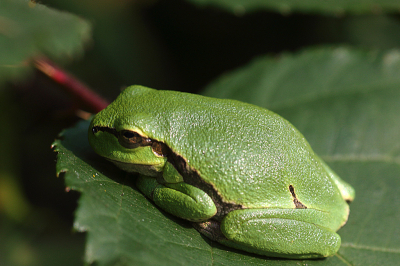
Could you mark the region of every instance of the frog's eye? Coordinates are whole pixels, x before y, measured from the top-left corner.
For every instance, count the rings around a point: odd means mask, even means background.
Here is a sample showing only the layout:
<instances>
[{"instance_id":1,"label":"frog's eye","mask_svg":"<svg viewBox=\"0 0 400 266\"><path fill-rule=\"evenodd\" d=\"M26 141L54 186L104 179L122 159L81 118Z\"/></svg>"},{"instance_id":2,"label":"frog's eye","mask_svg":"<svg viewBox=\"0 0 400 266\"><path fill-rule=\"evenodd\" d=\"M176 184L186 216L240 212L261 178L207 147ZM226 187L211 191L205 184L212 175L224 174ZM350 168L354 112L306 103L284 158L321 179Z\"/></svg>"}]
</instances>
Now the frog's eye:
<instances>
[{"instance_id":1,"label":"frog's eye","mask_svg":"<svg viewBox=\"0 0 400 266\"><path fill-rule=\"evenodd\" d=\"M123 130L119 132L118 139L119 143L124 147L129 149L133 149L143 145L146 145L148 141L148 139L146 138L144 138L137 133L133 131L127 130Z\"/></svg>"}]
</instances>

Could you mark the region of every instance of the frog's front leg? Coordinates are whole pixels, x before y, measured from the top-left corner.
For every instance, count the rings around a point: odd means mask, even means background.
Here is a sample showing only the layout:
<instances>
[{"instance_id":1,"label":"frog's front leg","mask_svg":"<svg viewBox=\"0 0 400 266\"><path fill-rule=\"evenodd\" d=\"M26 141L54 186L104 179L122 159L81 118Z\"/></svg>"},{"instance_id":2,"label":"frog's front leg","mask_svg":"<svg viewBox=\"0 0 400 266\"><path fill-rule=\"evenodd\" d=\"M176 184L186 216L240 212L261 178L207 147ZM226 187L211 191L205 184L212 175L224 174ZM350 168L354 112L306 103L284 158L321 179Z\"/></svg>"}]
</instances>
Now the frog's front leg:
<instances>
[{"instance_id":1,"label":"frog's front leg","mask_svg":"<svg viewBox=\"0 0 400 266\"><path fill-rule=\"evenodd\" d=\"M340 236L332 229L323 226L323 222L327 219L329 214L313 209L242 209L230 212L220 223L212 220L204 223L197 223L197 228L200 232L224 245L254 253L267 256L299 259L308 258L319 258L334 255L340 247L341 241Z\"/></svg>"},{"instance_id":2,"label":"frog's front leg","mask_svg":"<svg viewBox=\"0 0 400 266\"><path fill-rule=\"evenodd\" d=\"M170 183L160 184L155 178L146 176L140 176L137 181L136 184L139 190L149 198L153 200L155 204L167 212L181 218L191 221L203 221L209 219L217 213L217 209L213 201L207 193L195 187L182 182L176 183Z\"/></svg>"}]
</instances>

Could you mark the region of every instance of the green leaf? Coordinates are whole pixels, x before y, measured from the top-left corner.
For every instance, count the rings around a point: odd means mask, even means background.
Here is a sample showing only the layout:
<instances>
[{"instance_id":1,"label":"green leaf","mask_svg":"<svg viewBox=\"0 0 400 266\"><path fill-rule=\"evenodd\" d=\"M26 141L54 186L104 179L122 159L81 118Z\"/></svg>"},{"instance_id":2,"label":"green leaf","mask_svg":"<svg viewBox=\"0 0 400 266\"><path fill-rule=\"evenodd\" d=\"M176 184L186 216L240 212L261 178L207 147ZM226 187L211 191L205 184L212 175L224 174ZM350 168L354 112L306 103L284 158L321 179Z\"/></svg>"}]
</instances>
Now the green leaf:
<instances>
[{"instance_id":1,"label":"green leaf","mask_svg":"<svg viewBox=\"0 0 400 266\"><path fill-rule=\"evenodd\" d=\"M65 172L66 187L82 192L74 227L79 231L87 231L86 261L95 262L99 265L316 265L396 265L400 259L400 195L399 191L400 183L399 151L400 145L400 118L400 52L368 53L341 48L307 50L295 55L284 55L279 58L264 57L256 60L243 68L224 76L209 86L205 93L216 97L233 98L255 103L274 110L292 122L306 137L314 148L342 178L352 184L356 190L356 199L350 206L351 211L348 223L339 232L342 238L342 247L335 256L322 260L281 260L262 257L227 248L204 238L187 222L174 217L160 210L135 189L132 181L135 177L121 171L92 152L87 141L88 122L81 122L77 126L62 133L62 139L54 142L58 153L57 172Z\"/></svg>"},{"instance_id":2,"label":"green leaf","mask_svg":"<svg viewBox=\"0 0 400 266\"><path fill-rule=\"evenodd\" d=\"M19 78L29 73L30 60L35 57L45 55L55 59L71 59L72 56L82 53L84 43L89 40L91 27L86 21L74 15L64 12L57 11L40 4L33 3L27 0L0 0L0 86L6 81Z\"/></svg>"},{"instance_id":3,"label":"green leaf","mask_svg":"<svg viewBox=\"0 0 400 266\"><path fill-rule=\"evenodd\" d=\"M293 12L320 13L335 15L340 15L344 13L348 13L363 14L363 13L398 12L400 8L400 3L396 0L314 0L234 0L186 0L200 6L214 6L222 8L239 15L249 12L257 11L265 9L274 10L286 14Z\"/></svg>"}]
</instances>

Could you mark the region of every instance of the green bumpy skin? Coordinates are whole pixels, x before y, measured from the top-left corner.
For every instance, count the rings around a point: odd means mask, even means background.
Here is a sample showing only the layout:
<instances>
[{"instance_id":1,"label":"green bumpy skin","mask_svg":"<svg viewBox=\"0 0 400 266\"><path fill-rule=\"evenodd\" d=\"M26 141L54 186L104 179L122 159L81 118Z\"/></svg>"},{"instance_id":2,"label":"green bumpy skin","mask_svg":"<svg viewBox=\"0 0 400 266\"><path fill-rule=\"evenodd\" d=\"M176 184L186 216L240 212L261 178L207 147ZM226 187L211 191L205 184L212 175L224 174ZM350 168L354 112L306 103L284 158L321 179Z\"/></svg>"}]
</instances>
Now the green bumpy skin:
<instances>
[{"instance_id":1,"label":"green bumpy skin","mask_svg":"<svg viewBox=\"0 0 400 266\"><path fill-rule=\"evenodd\" d=\"M173 91L159 91L141 86L132 86L125 89L115 101L93 118L89 128L89 142L95 151L124 170L141 174L136 183L140 191L162 209L174 215L193 222L194 227L201 233L213 240L231 247L267 256L297 259L326 257L334 255L340 247L341 240L336 231L346 223L349 213L348 203L354 199L354 189L335 174L313 151L301 133L285 119L266 109L238 101L212 98Z\"/></svg>"}]
</instances>

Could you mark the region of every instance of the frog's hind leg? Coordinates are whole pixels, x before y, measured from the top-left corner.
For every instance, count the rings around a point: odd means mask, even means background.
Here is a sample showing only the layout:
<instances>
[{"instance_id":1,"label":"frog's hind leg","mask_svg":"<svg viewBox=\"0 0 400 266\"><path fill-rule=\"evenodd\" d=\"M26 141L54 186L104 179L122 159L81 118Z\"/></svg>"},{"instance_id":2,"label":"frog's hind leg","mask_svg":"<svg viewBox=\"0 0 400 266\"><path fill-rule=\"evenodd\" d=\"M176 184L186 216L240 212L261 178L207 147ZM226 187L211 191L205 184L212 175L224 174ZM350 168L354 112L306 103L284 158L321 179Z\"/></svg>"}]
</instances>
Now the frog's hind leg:
<instances>
[{"instance_id":1,"label":"frog's hind leg","mask_svg":"<svg viewBox=\"0 0 400 266\"><path fill-rule=\"evenodd\" d=\"M230 212L222 221L220 225L220 235L216 234L218 242L227 246L266 256L297 259L314 258L320 258L334 255L339 249L341 242L340 236L332 229L323 226L325 220L329 218L328 214L312 209L243 209Z\"/></svg>"}]
</instances>

